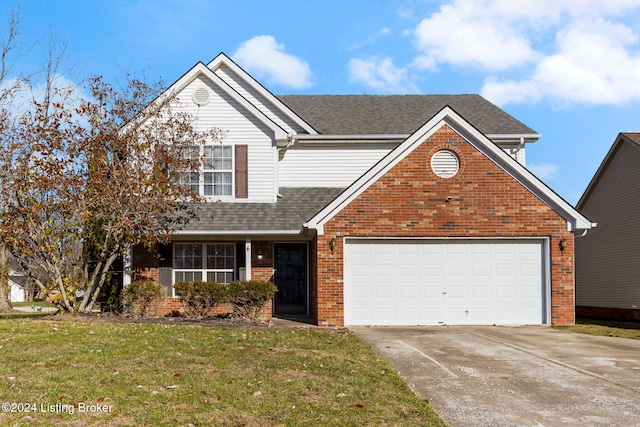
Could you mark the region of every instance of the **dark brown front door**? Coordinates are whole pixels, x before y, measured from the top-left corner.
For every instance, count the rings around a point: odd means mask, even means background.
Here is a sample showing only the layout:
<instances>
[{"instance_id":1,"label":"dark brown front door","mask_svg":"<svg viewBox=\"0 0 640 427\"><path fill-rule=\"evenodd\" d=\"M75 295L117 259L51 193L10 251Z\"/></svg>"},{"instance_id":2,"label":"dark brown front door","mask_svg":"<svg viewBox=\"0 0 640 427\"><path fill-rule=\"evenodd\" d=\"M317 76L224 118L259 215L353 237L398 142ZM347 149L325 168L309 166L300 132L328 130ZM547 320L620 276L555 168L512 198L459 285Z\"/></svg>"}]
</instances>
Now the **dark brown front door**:
<instances>
[{"instance_id":1,"label":"dark brown front door","mask_svg":"<svg viewBox=\"0 0 640 427\"><path fill-rule=\"evenodd\" d=\"M274 269L275 267L274 283L278 289L275 295L275 305L274 310L275 314L307 314L307 247L306 243L274 244L275 262Z\"/></svg>"}]
</instances>

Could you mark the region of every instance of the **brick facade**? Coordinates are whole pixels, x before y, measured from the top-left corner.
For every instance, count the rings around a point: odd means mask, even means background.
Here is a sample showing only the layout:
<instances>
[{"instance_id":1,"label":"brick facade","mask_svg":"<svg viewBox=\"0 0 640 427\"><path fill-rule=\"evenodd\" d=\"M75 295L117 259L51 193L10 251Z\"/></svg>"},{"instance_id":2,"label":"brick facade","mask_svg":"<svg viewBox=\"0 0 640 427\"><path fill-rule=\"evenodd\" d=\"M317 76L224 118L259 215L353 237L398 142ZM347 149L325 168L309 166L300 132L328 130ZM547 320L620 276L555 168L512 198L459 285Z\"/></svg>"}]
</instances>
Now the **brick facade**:
<instances>
[{"instance_id":1,"label":"brick facade","mask_svg":"<svg viewBox=\"0 0 640 427\"><path fill-rule=\"evenodd\" d=\"M252 266L252 280L266 280L273 281L273 242L265 241L252 242L251 260ZM157 250L152 252L141 246L135 246L132 252L132 262L135 267L133 273L132 280L148 279L159 282L159 274L160 262ZM164 316L184 312L181 299L168 294L165 298L164 305L159 313ZM214 315L224 315L230 313L230 305L223 304L215 311ZM263 312L266 318L271 318L273 311L273 302L271 301L265 305ZM262 259L258 259L258 254L262 255Z\"/></svg>"},{"instance_id":2,"label":"brick facade","mask_svg":"<svg viewBox=\"0 0 640 427\"><path fill-rule=\"evenodd\" d=\"M348 236L365 237L544 237L550 238L551 315L552 323L561 325L574 324L574 259L573 234L567 230L567 222L533 194L462 138L448 126L444 126L419 146L324 225L324 235L318 236L312 252L317 251L317 261L312 264L310 297L313 309L311 314L321 326L344 326L343 262L344 238ZM443 148L456 153L460 161L460 171L452 178L440 178L431 171L430 162L432 155ZM329 243L335 238L335 249L331 251ZM560 249L560 241L566 241L566 248Z\"/></svg>"}]
</instances>

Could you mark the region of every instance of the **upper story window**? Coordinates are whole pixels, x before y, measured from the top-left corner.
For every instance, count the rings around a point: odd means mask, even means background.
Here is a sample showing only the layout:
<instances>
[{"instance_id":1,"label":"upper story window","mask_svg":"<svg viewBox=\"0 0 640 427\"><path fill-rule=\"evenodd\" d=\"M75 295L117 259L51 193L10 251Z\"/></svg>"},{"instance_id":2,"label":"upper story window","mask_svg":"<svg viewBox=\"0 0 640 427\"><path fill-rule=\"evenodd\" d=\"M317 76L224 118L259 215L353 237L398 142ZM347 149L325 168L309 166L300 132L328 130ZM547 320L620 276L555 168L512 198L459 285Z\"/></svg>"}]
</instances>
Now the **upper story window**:
<instances>
[{"instance_id":1,"label":"upper story window","mask_svg":"<svg viewBox=\"0 0 640 427\"><path fill-rule=\"evenodd\" d=\"M199 163L200 167L198 172L181 172L175 175L175 181L180 184L191 188L194 192L203 196L233 196L233 146L229 145L205 145L203 146L190 146L182 148L182 153L185 159Z\"/></svg>"},{"instance_id":2,"label":"upper story window","mask_svg":"<svg viewBox=\"0 0 640 427\"><path fill-rule=\"evenodd\" d=\"M206 196L228 196L232 195L233 179L233 146L204 146L204 151L202 172L203 188L202 194Z\"/></svg>"}]
</instances>

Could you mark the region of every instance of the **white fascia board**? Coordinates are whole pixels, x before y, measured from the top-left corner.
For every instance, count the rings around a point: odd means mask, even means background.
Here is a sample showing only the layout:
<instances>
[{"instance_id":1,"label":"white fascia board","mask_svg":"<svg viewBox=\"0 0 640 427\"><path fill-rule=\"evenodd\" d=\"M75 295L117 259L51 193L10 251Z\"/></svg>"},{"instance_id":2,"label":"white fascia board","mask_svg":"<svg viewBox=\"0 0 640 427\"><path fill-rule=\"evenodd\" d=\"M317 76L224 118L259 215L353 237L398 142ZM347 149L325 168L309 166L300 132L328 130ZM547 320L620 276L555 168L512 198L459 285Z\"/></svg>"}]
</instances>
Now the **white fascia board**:
<instances>
[{"instance_id":1,"label":"white fascia board","mask_svg":"<svg viewBox=\"0 0 640 427\"><path fill-rule=\"evenodd\" d=\"M374 141L391 139L395 140L399 139L404 140L408 138L411 134L340 134L336 135L330 134L316 134L312 135L308 134L295 134L290 137L295 140L312 142L319 141L331 141L335 140L340 141L349 141L370 140Z\"/></svg>"},{"instance_id":2,"label":"white fascia board","mask_svg":"<svg viewBox=\"0 0 640 427\"><path fill-rule=\"evenodd\" d=\"M272 236L281 235L292 236L303 235L302 230L177 230L172 233L173 235L182 236L229 236L233 235L248 236Z\"/></svg>"},{"instance_id":3,"label":"white fascia board","mask_svg":"<svg viewBox=\"0 0 640 427\"><path fill-rule=\"evenodd\" d=\"M207 68L213 72L223 64L231 69L256 91L266 98L275 106L286 114L293 121L304 129L310 134L317 134L317 131L299 116L283 103L279 99L239 66L231 59L223 53L221 53L207 64Z\"/></svg>"},{"instance_id":4,"label":"white fascia board","mask_svg":"<svg viewBox=\"0 0 640 427\"><path fill-rule=\"evenodd\" d=\"M508 174L519 182L532 193L567 221L569 231L582 230L588 230L596 225L590 221L522 165L456 113L453 110L447 121L450 126L476 148L488 157Z\"/></svg>"},{"instance_id":5,"label":"white fascia board","mask_svg":"<svg viewBox=\"0 0 640 427\"><path fill-rule=\"evenodd\" d=\"M581 229L590 229L593 224L525 168L448 106L443 109L356 181L328 205L303 226L318 230L318 235L323 226L336 214L361 194L373 183L402 160L419 145L446 124L524 186L546 204L568 221L570 231Z\"/></svg>"},{"instance_id":6,"label":"white fascia board","mask_svg":"<svg viewBox=\"0 0 640 427\"><path fill-rule=\"evenodd\" d=\"M276 141L277 140L287 139L287 133L278 125L270 119L260 110L232 88L218 76L208 68L204 64L200 62L193 68L196 73L201 73L211 80L242 106L245 108L274 132ZM197 76L199 74L194 74L191 80Z\"/></svg>"},{"instance_id":7,"label":"white fascia board","mask_svg":"<svg viewBox=\"0 0 640 427\"><path fill-rule=\"evenodd\" d=\"M239 94L219 77L216 75L200 61L179 79L170 86L160 97L171 96L185 88L196 78L201 74L210 80L252 114L274 132L276 140L281 139L287 139L287 134L282 128L272 121L263 113L252 104Z\"/></svg>"},{"instance_id":8,"label":"white fascia board","mask_svg":"<svg viewBox=\"0 0 640 427\"><path fill-rule=\"evenodd\" d=\"M503 142L507 141L521 143L519 142L531 143L536 141L541 138L541 134L533 133L531 134L486 134L485 136L489 139L496 143Z\"/></svg>"}]
</instances>

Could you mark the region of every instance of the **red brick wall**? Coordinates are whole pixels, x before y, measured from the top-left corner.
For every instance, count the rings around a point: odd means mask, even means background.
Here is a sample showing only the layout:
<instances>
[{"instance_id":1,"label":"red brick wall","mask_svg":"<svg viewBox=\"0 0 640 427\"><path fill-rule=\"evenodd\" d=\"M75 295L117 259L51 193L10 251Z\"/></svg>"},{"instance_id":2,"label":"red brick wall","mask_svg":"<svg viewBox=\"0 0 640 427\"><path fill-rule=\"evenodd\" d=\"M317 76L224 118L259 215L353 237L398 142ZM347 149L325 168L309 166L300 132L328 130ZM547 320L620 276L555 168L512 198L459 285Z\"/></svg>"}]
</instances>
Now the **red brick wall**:
<instances>
[{"instance_id":1,"label":"red brick wall","mask_svg":"<svg viewBox=\"0 0 640 427\"><path fill-rule=\"evenodd\" d=\"M159 281L159 261L157 251L153 253L149 251L142 245L133 246L132 253L132 259L133 271L132 280L149 279L156 281Z\"/></svg>"},{"instance_id":2,"label":"red brick wall","mask_svg":"<svg viewBox=\"0 0 640 427\"><path fill-rule=\"evenodd\" d=\"M252 243L252 280L268 280L273 281L273 243L266 241L258 241ZM159 282L159 262L157 253L152 253L142 246L137 246L133 248L132 257L134 272L132 280L149 279ZM165 303L161 311L161 315L168 315L174 313L182 313L183 309L181 299L170 296L165 297ZM226 305L221 305L214 314L223 315L230 312L230 306ZM273 310L273 302L268 302L264 309L265 317L270 318ZM257 259L258 254L264 255L262 260Z\"/></svg>"},{"instance_id":3,"label":"red brick wall","mask_svg":"<svg viewBox=\"0 0 640 427\"><path fill-rule=\"evenodd\" d=\"M324 226L324 235L317 237L317 266L315 270L317 299L317 321L320 326L342 326L344 322L343 263L344 236L374 237L549 237L551 253L551 317L554 324L574 324L574 277L573 234L567 231L567 222L446 125L418 147L341 211ZM446 179L436 176L429 167L432 154L441 149L447 149L456 153L460 160L460 170L454 177ZM333 254L328 246L332 237L337 241ZM561 240L567 240L566 248L562 253L558 247ZM452 198L450 202L445 201L448 196Z\"/></svg>"}]
</instances>

